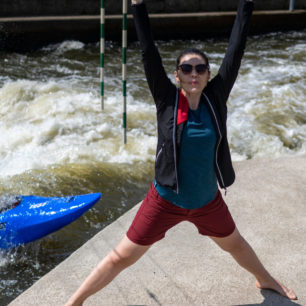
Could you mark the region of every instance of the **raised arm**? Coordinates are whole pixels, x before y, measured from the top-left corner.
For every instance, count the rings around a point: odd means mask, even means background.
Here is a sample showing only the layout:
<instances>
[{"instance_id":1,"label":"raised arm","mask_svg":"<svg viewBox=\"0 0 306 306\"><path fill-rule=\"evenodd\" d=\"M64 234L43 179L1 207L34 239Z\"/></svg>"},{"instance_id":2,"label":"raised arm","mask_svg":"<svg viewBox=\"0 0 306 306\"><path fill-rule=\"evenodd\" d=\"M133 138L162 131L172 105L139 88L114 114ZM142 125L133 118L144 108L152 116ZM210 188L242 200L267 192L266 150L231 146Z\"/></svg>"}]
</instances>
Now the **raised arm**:
<instances>
[{"instance_id":1,"label":"raised arm","mask_svg":"<svg viewBox=\"0 0 306 306\"><path fill-rule=\"evenodd\" d=\"M239 0L238 10L232 30L230 37L229 42L225 56L222 63L215 81L217 81L218 85L222 87L221 89L223 92L226 101L237 77L241 62L244 52L249 26L254 4L252 0Z\"/></svg>"},{"instance_id":2,"label":"raised arm","mask_svg":"<svg viewBox=\"0 0 306 306\"><path fill-rule=\"evenodd\" d=\"M164 103L171 87L175 87L167 76L163 66L161 58L157 48L154 43L153 38L151 33L151 29L148 15L145 4L142 0L132 0L132 11L134 19L136 29L142 52L142 58L145 72L148 83L150 89L156 104L158 108Z\"/></svg>"}]
</instances>

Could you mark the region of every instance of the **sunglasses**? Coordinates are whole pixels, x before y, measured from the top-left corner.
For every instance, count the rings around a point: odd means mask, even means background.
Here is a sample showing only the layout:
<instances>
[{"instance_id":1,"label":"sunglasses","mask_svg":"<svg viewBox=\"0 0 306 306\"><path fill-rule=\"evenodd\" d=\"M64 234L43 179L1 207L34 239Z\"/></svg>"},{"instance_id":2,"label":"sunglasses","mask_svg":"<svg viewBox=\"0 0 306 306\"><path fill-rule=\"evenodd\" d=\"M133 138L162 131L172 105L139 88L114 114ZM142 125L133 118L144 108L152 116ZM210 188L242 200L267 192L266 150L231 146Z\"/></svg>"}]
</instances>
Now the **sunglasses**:
<instances>
[{"instance_id":1,"label":"sunglasses","mask_svg":"<svg viewBox=\"0 0 306 306\"><path fill-rule=\"evenodd\" d=\"M193 68L193 66L198 74L203 74L209 69L209 65L205 64L199 64L194 66L190 64L182 64L177 67L185 74L190 74L192 72Z\"/></svg>"}]
</instances>

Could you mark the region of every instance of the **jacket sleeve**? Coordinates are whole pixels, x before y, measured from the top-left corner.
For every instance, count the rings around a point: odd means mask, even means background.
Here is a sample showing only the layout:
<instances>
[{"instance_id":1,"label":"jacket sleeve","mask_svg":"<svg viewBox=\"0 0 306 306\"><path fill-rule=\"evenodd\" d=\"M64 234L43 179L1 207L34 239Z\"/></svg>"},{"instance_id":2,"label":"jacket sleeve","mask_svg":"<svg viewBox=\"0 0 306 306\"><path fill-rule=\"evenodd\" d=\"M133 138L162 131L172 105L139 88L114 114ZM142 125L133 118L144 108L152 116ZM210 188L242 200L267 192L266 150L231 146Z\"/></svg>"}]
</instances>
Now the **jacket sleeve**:
<instances>
[{"instance_id":1,"label":"jacket sleeve","mask_svg":"<svg viewBox=\"0 0 306 306\"><path fill-rule=\"evenodd\" d=\"M150 23L148 15L145 4L141 2L141 4L132 5L132 11L137 34L139 40L142 53L142 59L144 66L145 73L150 90L157 106L157 108L161 107L166 100L167 95L169 92L170 87L176 88L175 86L168 77L164 69L160 55L158 49L154 43L151 31Z\"/></svg>"},{"instance_id":2,"label":"jacket sleeve","mask_svg":"<svg viewBox=\"0 0 306 306\"><path fill-rule=\"evenodd\" d=\"M237 77L241 62L244 52L249 26L254 4L253 5L253 1L243 0L239 0L238 11L234 23L230 37L229 42L226 53L219 70L218 74L212 82L216 81L218 89L222 91L224 96L223 97L224 101L226 102L229 96L231 90Z\"/></svg>"}]
</instances>

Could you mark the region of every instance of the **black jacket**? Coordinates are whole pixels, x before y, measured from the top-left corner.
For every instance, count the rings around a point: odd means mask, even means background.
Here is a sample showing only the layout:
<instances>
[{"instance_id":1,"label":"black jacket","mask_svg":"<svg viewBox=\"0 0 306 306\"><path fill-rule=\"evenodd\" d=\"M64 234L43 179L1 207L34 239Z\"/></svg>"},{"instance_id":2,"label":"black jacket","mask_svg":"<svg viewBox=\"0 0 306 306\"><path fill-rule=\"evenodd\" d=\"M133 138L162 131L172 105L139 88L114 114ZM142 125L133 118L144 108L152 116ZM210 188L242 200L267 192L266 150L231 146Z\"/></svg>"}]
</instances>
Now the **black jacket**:
<instances>
[{"instance_id":1,"label":"black jacket","mask_svg":"<svg viewBox=\"0 0 306 306\"><path fill-rule=\"evenodd\" d=\"M182 137L182 133L185 123L184 121L177 124L180 91L169 79L163 67L161 58L152 38L149 20L145 4L144 3L137 5L133 5L132 8L137 34L139 39L142 52L142 56L146 77L157 108L157 116L158 138L155 166L155 180L161 185L172 188L178 192L178 184L177 171ZM235 179L235 175L231 159L227 137L227 129L226 125L227 115L227 108L226 104L231 90L237 77L246 42L246 39L253 8L253 3L245 0L239 0L238 11L232 31L226 53L217 75L204 88L200 103L206 103L212 117L217 137L214 166L220 188L225 188L231 185Z\"/></svg>"}]
</instances>

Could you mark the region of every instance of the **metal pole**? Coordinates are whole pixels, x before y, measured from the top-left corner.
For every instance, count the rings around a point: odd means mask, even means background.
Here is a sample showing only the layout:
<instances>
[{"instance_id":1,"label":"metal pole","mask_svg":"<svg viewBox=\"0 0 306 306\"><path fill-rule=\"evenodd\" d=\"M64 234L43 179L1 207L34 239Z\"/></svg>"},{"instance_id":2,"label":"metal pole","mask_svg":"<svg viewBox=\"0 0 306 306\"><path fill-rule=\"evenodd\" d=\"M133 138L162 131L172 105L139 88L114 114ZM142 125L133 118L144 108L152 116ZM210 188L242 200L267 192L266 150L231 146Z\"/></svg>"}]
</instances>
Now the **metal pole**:
<instances>
[{"instance_id":1,"label":"metal pole","mask_svg":"<svg viewBox=\"0 0 306 306\"><path fill-rule=\"evenodd\" d=\"M127 0L123 0L123 6L122 27L122 77L123 105L123 125L124 139L124 143L125 145L127 141L126 132L126 125L127 121L126 108L126 63L127 40Z\"/></svg>"},{"instance_id":2,"label":"metal pole","mask_svg":"<svg viewBox=\"0 0 306 306\"><path fill-rule=\"evenodd\" d=\"M294 0L290 0L290 3L289 10L292 11L294 10Z\"/></svg>"},{"instance_id":3,"label":"metal pole","mask_svg":"<svg viewBox=\"0 0 306 306\"><path fill-rule=\"evenodd\" d=\"M104 0L101 0L101 9L100 16L101 14L100 27L100 83L101 103L101 107L103 111L104 109L104 63L105 43L105 17Z\"/></svg>"}]
</instances>

